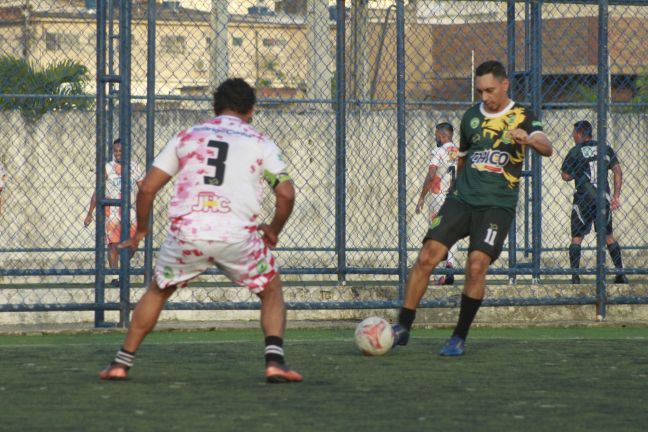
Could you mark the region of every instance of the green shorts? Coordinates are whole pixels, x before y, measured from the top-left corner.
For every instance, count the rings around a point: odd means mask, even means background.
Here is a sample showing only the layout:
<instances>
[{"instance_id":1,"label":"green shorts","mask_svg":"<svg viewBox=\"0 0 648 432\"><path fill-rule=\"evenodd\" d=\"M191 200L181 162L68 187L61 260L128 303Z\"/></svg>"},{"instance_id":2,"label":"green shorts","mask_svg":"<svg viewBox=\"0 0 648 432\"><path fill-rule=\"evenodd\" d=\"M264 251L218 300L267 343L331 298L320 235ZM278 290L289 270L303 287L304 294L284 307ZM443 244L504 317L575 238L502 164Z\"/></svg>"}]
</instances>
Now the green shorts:
<instances>
[{"instance_id":1,"label":"green shorts","mask_svg":"<svg viewBox=\"0 0 648 432\"><path fill-rule=\"evenodd\" d=\"M449 248L462 238L469 236L469 253L476 249L490 256L492 262L496 260L500 255L511 224L514 216L512 212L506 209L497 207L475 208L454 198L450 198L445 201L438 214L432 221L430 228L422 241L435 240Z\"/></svg>"}]
</instances>

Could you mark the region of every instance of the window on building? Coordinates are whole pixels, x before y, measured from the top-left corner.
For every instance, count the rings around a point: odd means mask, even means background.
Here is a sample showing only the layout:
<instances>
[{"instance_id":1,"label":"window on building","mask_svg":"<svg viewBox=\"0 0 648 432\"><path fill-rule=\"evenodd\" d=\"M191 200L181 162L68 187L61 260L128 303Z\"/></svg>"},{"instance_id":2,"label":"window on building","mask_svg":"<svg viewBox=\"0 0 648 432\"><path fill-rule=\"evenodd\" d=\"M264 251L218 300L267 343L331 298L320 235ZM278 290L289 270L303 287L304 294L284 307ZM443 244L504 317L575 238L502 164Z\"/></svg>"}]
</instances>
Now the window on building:
<instances>
[{"instance_id":1,"label":"window on building","mask_svg":"<svg viewBox=\"0 0 648 432\"><path fill-rule=\"evenodd\" d=\"M274 47L276 46L281 47L285 46L288 42L284 39L276 38L264 38L262 41L263 46L268 47Z\"/></svg>"},{"instance_id":2,"label":"window on building","mask_svg":"<svg viewBox=\"0 0 648 432\"><path fill-rule=\"evenodd\" d=\"M232 37L232 45L235 46L242 46L243 42L243 38L241 37Z\"/></svg>"},{"instance_id":3,"label":"window on building","mask_svg":"<svg viewBox=\"0 0 648 432\"><path fill-rule=\"evenodd\" d=\"M61 33L45 32L45 43L47 51L51 51L66 50L72 48L78 48L79 42L79 35L71 33Z\"/></svg>"},{"instance_id":4,"label":"window on building","mask_svg":"<svg viewBox=\"0 0 648 432\"><path fill-rule=\"evenodd\" d=\"M163 52L170 54L183 54L185 51L186 42L185 44L185 37L181 36L171 35L166 35L161 37L161 48Z\"/></svg>"}]
</instances>

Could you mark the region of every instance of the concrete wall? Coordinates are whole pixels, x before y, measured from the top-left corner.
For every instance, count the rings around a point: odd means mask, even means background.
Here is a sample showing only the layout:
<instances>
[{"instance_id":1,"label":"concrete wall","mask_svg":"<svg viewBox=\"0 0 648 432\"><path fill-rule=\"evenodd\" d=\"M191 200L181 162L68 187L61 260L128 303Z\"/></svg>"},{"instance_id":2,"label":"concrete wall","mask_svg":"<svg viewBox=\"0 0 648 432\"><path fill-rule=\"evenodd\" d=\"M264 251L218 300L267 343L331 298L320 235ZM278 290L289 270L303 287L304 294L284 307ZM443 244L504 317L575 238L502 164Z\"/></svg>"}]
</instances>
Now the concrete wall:
<instances>
[{"instance_id":1,"label":"concrete wall","mask_svg":"<svg viewBox=\"0 0 648 432\"><path fill-rule=\"evenodd\" d=\"M94 248L94 225L85 229L82 223L95 182L95 130L94 113L49 113L36 125L26 126L18 113L0 113L0 160L5 164L10 176L7 188L3 194L3 211L0 217L0 248ZM333 113L309 113L262 111L254 119L255 125L275 139L289 159L299 194L294 214L284 233L282 242L285 247L334 248L335 125ZM349 113L347 127L347 242L351 248L395 248L397 244L397 145L395 112L390 111ZM623 244L645 246L647 198L645 179L648 175L648 168L644 162L648 151L648 120L646 114L616 114L613 119L610 139L624 167L624 183L621 208L615 215L615 231ZM543 160L542 184L543 247L564 247L569 241L569 217L573 185L560 180L560 164L572 144L570 134L571 126L577 118L596 119L591 111L545 112L546 130L556 150L552 158ZM426 218L413 212L426 171L432 146L431 125L446 118L458 126L460 112L424 112L412 111L407 114L407 205L409 246L416 249L426 229ZM75 254L46 254L0 253L0 268L78 267L93 267L93 253L80 252ZM209 112L199 111L158 112L156 119L156 153L175 132L209 116ZM396 253L369 254L352 252L349 256L351 265L396 265ZM133 159L144 161L145 118L143 113L135 113L133 119ZM335 257L332 253L289 255L286 265L333 265ZM168 186L156 204L156 245L162 241L165 232ZM522 198L518 207L518 220L522 226L524 209ZM561 263L546 261L547 265L568 266L564 259ZM272 210L272 200L267 200L265 214ZM519 236L524 233L520 225Z\"/></svg>"}]
</instances>

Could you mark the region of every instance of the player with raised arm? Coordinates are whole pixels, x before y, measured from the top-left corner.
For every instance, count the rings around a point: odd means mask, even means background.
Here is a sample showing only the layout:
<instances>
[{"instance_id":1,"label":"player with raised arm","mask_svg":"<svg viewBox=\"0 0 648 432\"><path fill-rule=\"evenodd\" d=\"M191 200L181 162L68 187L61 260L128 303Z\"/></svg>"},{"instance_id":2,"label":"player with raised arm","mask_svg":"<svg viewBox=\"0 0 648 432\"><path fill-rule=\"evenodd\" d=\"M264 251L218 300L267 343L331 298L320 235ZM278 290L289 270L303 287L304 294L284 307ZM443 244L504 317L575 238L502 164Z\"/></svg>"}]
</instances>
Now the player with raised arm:
<instances>
[{"instance_id":1,"label":"player with raised arm","mask_svg":"<svg viewBox=\"0 0 648 432\"><path fill-rule=\"evenodd\" d=\"M467 334L485 295L485 281L488 268L499 256L514 216L526 145L545 157L554 152L551 144L542 130L542 123L526 108L508 98L509 83L504 66L496 61L487 61L477 66L475 84L482 102L467 110L461 121L459 157L457 164L458 175L455 187L432 222L416 261L409 271L404 302L399 314L398 323L394 325L395 338L394 345L407 345L418 305L427 288L431 272L459 239L469 236L469 243L465 285L462 294L458 321L452 335L446 342L439 353L443 356L458 356L463 355Z\"/></svg>"},{"instance_id":2,"label":"player with raised arm","mask_svg":"<svg viewBox=\"0 0 648 432\"><path fill-rule=\"evenodd\" d=\"M120 244L120 248L135 248L148 232L148 219L156 193L175 176L174 192L169 205L170 230L158 254L153 281L136 306L125 341L110 365L100 373L100 379L125 379L135 359L135 353L146 335L153 330L163 306L173 293L212 266L217 266L232 281L247 288L261 299L261 326L265 336L266 381L273 383L303 381L300 374L288 368L284 360L283 339L286 322L286 311L278 267L269 248L276 246L280 234L293 209L295 191L280 150L275 143L257 131L250 125L256 101L255 90L241 78L225 80L216 90L213 99L216 118L182 131L172 138L155 160L137 195L137 232L133 237ZM274 216L269 224L257 224L264 178L273 189L276 200Z\"/></svg>"},{"instance_id":3,"label":"player with raised arm","mask_svg":"<svg viewBox=\"0 0 648 432\"><path fill-rule=\"evenodd\" d=\"M596 219L597 155L597 142L592 139L593 127L587 120L581 120L574 124L572 135L575 145L568 153L563 162L561 169L562 180L569 181L575 180L575 188L571 218L571 232L572 240L569 250L570 268L579 269L581 254L581 246L584 236L590 232L593 222L598 232ZM605 241L610 255L616 268L622 271L623 267L620 246L613 234L612 212L619 208L622 183L622 169L616 153L610 146L606 145L605 163L606 169L613 171L614 181L614 193L610 197L610 187L606 177L606 205L605 209L606 231ZM618 273L615 278L614 283L629 283L624 273ZM579 284L581 279L578 274L572 274L572 283Z\"/></svg>"},{"instance_id":4,"label":"player with raised arm","mask_svg":"<svg viewBox=\"0 0 648 432\"><path fill-rule=\"evenodd\" d=\"M453 142L453 135L454 129L450 123L443 122L436 125L435 130L435 137L436 147L433 152L426 177L422 188L416 208L416 214L421 213L427 201L428 214L428 224L433 221L454 184L456 173L456 162L458 155L458 149ZM449 250L446 262L446 268L452 268L456 266L456 254L459 246L455 243ZM441 275L437 281L438 285L452 285L454 281L454 275Z\"/></svg>"}]
</instances>

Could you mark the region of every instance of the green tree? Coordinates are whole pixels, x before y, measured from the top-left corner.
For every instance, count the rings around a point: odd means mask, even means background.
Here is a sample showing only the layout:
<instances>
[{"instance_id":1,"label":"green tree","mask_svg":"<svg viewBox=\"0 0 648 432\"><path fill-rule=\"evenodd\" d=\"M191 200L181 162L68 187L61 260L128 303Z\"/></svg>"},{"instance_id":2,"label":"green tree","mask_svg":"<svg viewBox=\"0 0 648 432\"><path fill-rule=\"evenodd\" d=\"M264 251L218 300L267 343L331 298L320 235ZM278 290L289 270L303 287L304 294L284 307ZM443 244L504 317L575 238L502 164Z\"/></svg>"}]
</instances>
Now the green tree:
<instances>
[{"instance_id":1,"label":"green tree","mask_svg":"<svg viewBox=\"0 0 648 432\"><path fill-rule=\"evenodd\" d=\"M648 103L648 66L646 66L639 75L636 82L637 92L632 100L633 103L642 104ZM642 107L639 109L645 110L648 108Z\"/></svg>"},{"instance_id":2,"label":"green tree","mask_svg":"<svg viewBox=\"0 0 648 432\"><path fill-rule=\"evenodd\" d=\"M257 87L271 87L277 79L283 86L287 86L286 75L281 71L280 66L278 59L274 58L266 61L261 65L259 72L260 76L255 83Z\"/></svg>"},{"instance_id":3,"label":"green tree","mask_svg":"<svg viewBox=\"0 0 648 432\"><path fill-rule=\"evenodd\" d=\"M648 107L640 104L648 104L648 67L644 67L637 77L635 85L636 87L636 91L633 97L628 101L626 101L632 105L614 109L615 111L624 112L636 112L647 111ZM577 100L594 103L596 103L598 99L598 89L594 86L588 86L580 84L576 87ZM637 104L634 106L631 104Z\"/></svg>"},{"instance_id":4,"label":"green tree","mask_svg":"<svg viewBox=\"0 0 648 432\"><path fill-rule=\"evenodd\" d=\"M24 60L8 56L1 56L0 61L0 110L19 110L26 122L31 124L35 123L46 113L52 111L77 110L86 110L92 108L95 100L85 97L84 88L90 78L88 69L82 64L68 60L64 60L39 69Z\"/></svg>"}]
</instances>

